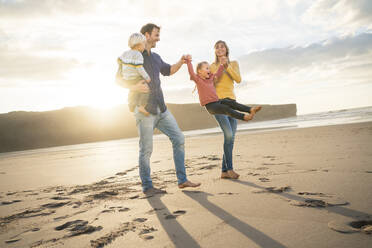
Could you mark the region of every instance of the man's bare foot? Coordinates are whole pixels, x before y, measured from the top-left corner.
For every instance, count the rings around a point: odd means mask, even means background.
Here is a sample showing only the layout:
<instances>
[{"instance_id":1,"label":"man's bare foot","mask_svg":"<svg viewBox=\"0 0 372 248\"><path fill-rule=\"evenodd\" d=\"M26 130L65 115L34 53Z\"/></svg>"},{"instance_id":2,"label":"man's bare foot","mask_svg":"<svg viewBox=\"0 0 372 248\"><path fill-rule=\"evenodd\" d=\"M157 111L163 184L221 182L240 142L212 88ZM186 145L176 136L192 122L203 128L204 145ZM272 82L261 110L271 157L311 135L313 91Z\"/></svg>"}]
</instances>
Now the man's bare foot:
<instances>
[{"instance_id":1,"label":"man's bare foot","mask_svg":"<svg viewBox=\"0 0 372 248\"><path fill-rule=\"evenodd\" d=\"M145 116L149 116L150 114L145 108L144 106L138 106L138 111L145 115Z\"/></svg>"},{"instance_id":2,"label":"man's bare foot","mask_svg":"<svg viewBox=\"0 0 372 248\"><path fill-rule=\"evenodd\" d=\"M238 179L240 175L236 173L236 172L232 170L228 170L227 173L231 179Z\"/></svg>"},{"instance_id":3,"label":"man's bare foot","mask_svg":"<svg viewBox=\"0 0 372 248\"><path fill-rule=\"evenodd\" d=\"M252 120L253 116L252 114L245 114L244 117L244 121L248 121Z\"/></svg>"},{"instance_id":4,"label":"man's bare foot","mask_svg":"<svg viewBox=\"0 0 372 248\"><path fill-rule=\"evenodd\" d=\"M164 190L152 187L153 188L150 188L143 192L146 195L163 194L165 194L168 193Z\"/></svg>"},{"instance_id":5,"label":"man's bare foot","mask_svg":"<svg viewBox=\"0 0 372 248\"><path fill-rule=\"evenodd\" d=\"M254 116L257 112L261 110L263 108L260 106L255 106L257 107L253 107L252 106L251 111L250 113Z\"/></svg>"},{"instance_id":6,"label":"man's bare foot","mask_svg":"<svg viewBox=\"0 0 372 248\"><path fill-rule=\"evenodd\" d=\"M180 189L188 187L198 187L202 184L200 183L193 183L189 181L187 181L183 183L178 185L178 186Z\"/></svg>"}]
</instances>

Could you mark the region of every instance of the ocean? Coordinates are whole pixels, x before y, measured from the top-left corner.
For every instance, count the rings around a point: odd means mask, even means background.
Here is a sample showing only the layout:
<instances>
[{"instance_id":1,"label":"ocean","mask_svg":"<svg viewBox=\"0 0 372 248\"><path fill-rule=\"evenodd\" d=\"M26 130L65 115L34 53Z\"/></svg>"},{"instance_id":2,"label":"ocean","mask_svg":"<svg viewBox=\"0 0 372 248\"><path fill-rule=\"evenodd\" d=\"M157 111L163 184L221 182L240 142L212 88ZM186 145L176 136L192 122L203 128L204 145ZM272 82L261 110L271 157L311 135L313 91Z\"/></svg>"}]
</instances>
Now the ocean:
<instances>
[{"instance_id":1,"label":"ocean","mask_svg":"<svg viewBox=\"0 0 372 248\"><path fill-rule=\"evenodd\" d=\"M367 122L372 121L372 106L363 108L347 109L301 115L293 117L266 121L242 123L238 125L238 131L256 132L271 131L282 129L304 128L309 127L323 126L345 124ZM65 152L74 150L78 151L95 149L102 150L106 150L110 148L126 149L133 148L133 144L138 144L138 138L129 138L127 139L123 139L88 143L73 145L36 149L23 151L0 153L0 167L1 165L1 159L16 156L40 154L54 152ZM183 132L186 137L217 133L221 133L221 129L217 127L215 128L187 131ZM164 134L159 134L154 136L154 140L167 138Z\"/></svg>"}]
</instances>

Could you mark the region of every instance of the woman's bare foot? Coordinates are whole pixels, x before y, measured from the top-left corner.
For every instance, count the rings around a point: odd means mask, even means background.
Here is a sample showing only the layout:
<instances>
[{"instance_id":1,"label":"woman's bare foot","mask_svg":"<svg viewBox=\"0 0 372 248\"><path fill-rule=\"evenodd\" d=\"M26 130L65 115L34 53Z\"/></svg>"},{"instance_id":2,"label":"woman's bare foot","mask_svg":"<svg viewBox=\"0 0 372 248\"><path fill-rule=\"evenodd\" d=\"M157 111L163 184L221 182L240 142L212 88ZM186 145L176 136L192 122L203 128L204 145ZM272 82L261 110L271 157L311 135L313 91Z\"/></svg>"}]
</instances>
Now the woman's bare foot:
<instances>
[{"instance_id":1,"label":"woman's bare foot","mask_svg":"<svg viewBox=\"0 0 372 248\"><path fill-rule=\"evenodd\" d=\"M253 116L252 114L245 114L244 117L244 121L248 121L252 120Z\"/></svg>"},{"instance_id":2,"label":"woman's bare foot","mask_svg":"<svg viewBox=\"0 0 372 248\"><path fill-rule=\"evenodd\" d=\"M232 170L228 170L227 172L222 172L221 174L221 178L224 179L238 179L240 175L236 173L236 172Z\"/></svg>"},{"instance_id":3,"label":"woman's bare foot","mask_svg":"<svg viewBox=\"0 0 372 248\"><path fill-rule=\"evenodd\" d=\"M138 111L145 115L145 116L149 116L150 114L145 108L144 106L138 106Z\"/></svg>"},{"instance_id":4,"label":"woman's bare foot","mask_svg":"<svg viewBox=\"0 0 372 248\"><path fill-rule=\"evenodd\" d=\"M189 181L187 181L183 183L178 185L178 186L180 189L188 187L197 187L201 185L201 183L193 183Z\"/></svg>"},{"instance_id":5,"label":"woman's bare foot","mask_svg":"<svg viewBox=\"0 0 372 248\"><path fill-rule=\"evenodd\" d=\"M231 179L238 179L240 175L236 173L236 172L232 170L228 170L227 173Z\"/></svg>"},{"instance_id":6,"label":"woman's bare foot","mask_svg":"<svg viewBox=\"0 0 372 248\"><path fill-rule=\"evenodd\" d=\"M221 179L226 179L230 178L227 172L222 172L221 175Z\"/></svg>"},{"instance_id":7,"label":"woman's bare foot","mask_svg":"<svg viewBox=\"0 0 372 248\"><path fill-rule=\"evenodd\" d=\"M257 107L253 107L252 106L251 111L250 113L254 116L257 112L261 110L263 108L260 106L255 106Z\"/></svg>"}]
</instances>

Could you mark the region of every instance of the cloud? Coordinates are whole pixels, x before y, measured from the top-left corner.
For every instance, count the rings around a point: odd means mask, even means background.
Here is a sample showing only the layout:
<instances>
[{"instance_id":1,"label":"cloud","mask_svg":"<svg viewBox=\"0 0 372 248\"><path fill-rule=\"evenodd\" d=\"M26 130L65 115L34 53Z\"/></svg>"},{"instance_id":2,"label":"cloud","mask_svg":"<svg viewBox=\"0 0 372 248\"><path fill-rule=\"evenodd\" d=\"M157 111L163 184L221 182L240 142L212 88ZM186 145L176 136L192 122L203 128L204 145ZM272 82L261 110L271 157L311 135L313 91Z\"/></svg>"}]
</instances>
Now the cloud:
<instances>
[{"instance_id":1,"label":"cloud","mask_svg":"<svg viewBox=\"0 0 372 248\"><path fill-rule=\"evenodd\" d=\"M0 82L3 86L6 81L7 85L14 80L34 81L47 80L58 80L64 78L65 73L79 65L79 63L74 59L62 57L54 57L38 56L31 53L22 53L12 49L10 49L6 46L2 46L0 49L1 56L0 65Z\"/></svg>"},{"instance_id":2,"label":"cloud","mask_svg":"<svg viewBox=\"0 0 372 248\"><path fill-rule=\"evenodd\" d=\"M0 0L0 16L3 18L35 18L49 16L62 15L66 14L71 15L75 15L93 11L96 10L97 6L104 1L97 0L93 1L77 0L35 0L31 1L13 0Z\"/></svg>"},{"instance_id":3,"label":"cloud","mask_svg":"<svg viewBox=\"0 0 372 248\"><path fill-rule=\"evenodd\" d=\"M342 38L333 38L320 43L315 43L305 47L294 47L270 49L251 53L240 58L242 69L246 71L280 73L288 73L292 70L331 62L331 61L335 62L342 59L351 60L352 57L359 56L366 54L372 54L372 33L365 33L355 36L349 36Z\"/></svg>"},{"instance_id":4,"label":"cloud","mask_svg":"<svg viewBox=\"0 0 372 248\"><path fill-rule=\"evenodd\" d=\"M361 28L372 29L372 1L368 0L317 0L304 14L302 20L306 23L312 25L320 25L329 30L337 30L343 32L354 32Z\"/></svg>"}]
</instances>

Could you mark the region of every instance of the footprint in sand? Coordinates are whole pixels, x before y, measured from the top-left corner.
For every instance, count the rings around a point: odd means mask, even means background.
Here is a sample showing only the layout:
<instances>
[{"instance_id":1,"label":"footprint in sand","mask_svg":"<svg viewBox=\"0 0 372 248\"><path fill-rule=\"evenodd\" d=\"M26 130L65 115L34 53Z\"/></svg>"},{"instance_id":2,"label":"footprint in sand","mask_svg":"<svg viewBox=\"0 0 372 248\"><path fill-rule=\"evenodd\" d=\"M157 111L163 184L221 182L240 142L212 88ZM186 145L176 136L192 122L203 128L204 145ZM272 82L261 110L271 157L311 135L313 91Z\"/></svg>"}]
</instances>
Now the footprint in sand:
<instances>
[{"instance_id":1,"label":"footprint in sand","mask_svg":"<svg viewBox=\"0 0 372 248\"><path fill-rule=\"evenodd\" d=\"M153 232L154 232L158 230L152 227L149 227L145 226L144 229L143 227L139 233L139 235L147 234Z\"/></svg>"},{"instance_id":2,"label":"footprint in sand","mask_svg":"<svg viewBox=\"0 0 372 248\"><path fill-rule=\"evenodd\" d=\"M89 190L87 187L78 187L76 188L67 194L71 195L74 194L81 193L85 192Z\"/></svg>"},{"instance_id":3,"label":"footprint in sand","mask_svg":"<svg viewBox=\"0 0 372 248\"><path fill-rule=\"evenodd\" d=\"M72 208L79 208L83 203L80 201L76 201L78 202L73 202L72 204Z\"/></svg>"},{"instance_id":4,"label":"footprint in sand","mask_svg":"<svg viewBox=\"0 0 372 248\"><path fill-rule=\"evenodd\" d=\"M255 190L251 192L253 193L282 193L290 190L292 188L289 186L285 186L281 187L267 187L263 190Z\"/></svg>"},{"instance_id":5,"label":"footprint in sand","mask_svg":"<svg viewBox=\"0 0 372 248\"><path fill-rule=\"evenodd\" d=\"M22 232L16 235L5 241L5 243L9 243L8 244L17 242L22 239L20 238L19 237L19 236L28 232L36 232L40 230L40 228L34 227L36 228L29 229Z\"/></svg>"},{"instance_id":6,"label":"footprint in sand","mask_svg":"<svg viewBox=\"0 0 372 248\"><path fill-rule=\"evenodd\" d=\"M54 196L56 197L52 197L49 199L56 200L65 200L72 199L68 197Z\"/></svg>"},{"instance_id":7,"label":"footprint in sand","mask_svg":"<svg viewBox=\"0 0 372 248\"><path fill-rule=\"evenodd\" d=\"M68 218L69 217L71 217L69 215L66 215L62 216L56 217L52 220L56 221Z\"/></svg>"},{"instance_id":8,"label":"footprint in sand","mask_svg":"<svg viewBox=\"0 0 372 248\"><path fill-rule=\"evenodd\" d=\"M136 222L142 223L148 220L146 219L148 218L136 218L132 220Z\"/></svg>"},{"instance_id":9,"label":"footprint in sand","mask_svg":"<svg viewBox=\"0 0 372 248\"><path fill-rule=\"evenodd\" d=\"M88 224L88 221L78 220L74 220L76 221L71 221L67 222L62 225L55 227L55 230L59 231L70 227L73 228L75 226L80 225L84 225Z\"/></svg>"},{"instance_id":10,"label":"footprint in sand","mask_svg":"<svg viewBox=\"0 0 372 248\"><path fill-rule=\"evenodd\" d=\"M220 158L216 155L211 155L207 156L202 156L195 159L205 159L214 161L215 160L221 160L221 158Z\"/></svg>"},{"instance_id":11,"label":"footprint in sand","mask_svg":"<svg viewBox=\"0 0 372 248\"><path fill-rule=\"evenodd\" d=\"M173 214L169 214L165 216L165 219L174 219L180 216L181 215L185 214L187 212L184 210L176 210L178 211L174 211Z\"/></svg>"},{"instance_id":12,"label":"footprint in sand","mask_svg":"<svg viewBox=\"0 0 372 248\"><path fill-rule=\"evenodd\" d=\"M275 163L262 163L262 165L270 166L273 165L278 165Z\"/></svg>"},{"instance_id":13,"label":"footprint in sand","mask_svg":"<svg viewBox=\"0 0 372 248\"><path fill-rule=\"evenodd\" d=\"M218 193L218 195L232 195L237 194L239 193L225 192L220 192L222 193Z\"/></svg>"},{"instance_id":14,"label":"footprint in sand","mask_svg":"<svg viewBox=\"0 0 372 248\"><path fill-rule=\"evenodd\" d=\"M129 199L136 199L140 197L141 196L137 194L138 195L131 196L127 198Z\"/></svg>"},{"instance_id":15,"label":"footprint in sand","mask_svg":"<svg viewBox=\"0 0 372 248\"><path fill-rule=\"evenodd\" d=\"M41 205L41 207L46 208L58 208L70 203L71 203L71 201L67 201L65 202L49 203Z\"/></svg>"},{"instance_id":16,"label":"footprint in sand","mask_svg":"<svg viewBox=\"0 0 372 248\"><path fill-rule=\"evenodd\" d=\"M247 175L256 176L262 175L261 174L249 172L248 174L247 172Z\"/></svg>"},{"instance_id":17,"label":"footprint in sand","mask_svg":"<svg viewBox=\"0 0 372 248\"><path fill-rule=\"evenodd\" d=\"M171 215L167 215L166 214L165 219L173 219L177 218L177 216L170 214Z\"/></svg>"},{"instance_id":18,"label":"footprint in sand","mask_svg":"<svg viewBox=\"0 0 372 248\"><path fill-rule=\"evenodd\" d=\"M268 178L260 178L258 179L262 182L270 182L270 179Z\"/></svg>"},{"instance_id":19,"label":"footprint in sand","mask_svg":"<svg viewBox=\"0 0 372 248\"><path fill-rule=\"evenodd\" d=\"M300 192L296 194L303 195L314 195L324 197L331 197L323 193L319 193L307 192Z\"/></svg>"},{"instance_id":20,"label":"footprint in sand","mask_svg":"<svg viewBox=\"0 0 372 248\"><path fill-rule=\"evenodd\" d=\"M202 170L209 170L218 166L217 164L213 164L209 165L203 166L198 169Z\"/></svg>"},{"instance_id":21,"label":"footprint in sand","mask_svg":"<svg viewBox=\"0 0 372 248\"><path fill-rule=\"evenodd\" d=\"M290 201L290 204L294 206L305 207L325 208L326 207L339 206L348 205L349 203L339 198L323 200L324 199L308 198L301 201L295 201L297 200Z\"/></svg>"},{"instance_id":22,"label":"footprint in sand","mask_svg":"<svg viewBox=\"0 0 372 248\"><path fill-rule=\"evenodd\" d=\"M22 239L20 238L16 238L18 239L10 239L5 241L5 243L9 244L17 242Z\"/></svg>"},{"instance_id":23,"label":"footprint in sand","mask_svg":"<svg viewBox=\"0 0 372 248\"><path fill-rule=\"evenodd\" d=\"M35 192L36 193L31 193L24 196L28 197L26 196L32 196L39 195L39 193Z\"/></svg>"},{"instance_id":24,"label":"footprint in sand","mask_svg":"<svg viewBox=\"0 0 372 248\"><path fill-rule=\"evenodd\" d=\"M208 157L207 159L213 161L215 161L218 160L216 161L221 160L221 158L215 157Z\"/></svg>"},{"instance_id":25,"label":"footprint in sand","mask_svg":"<svg viewBox=\"0 0 372 248\"><path fill-rule=\"evenodd\" d=\"M11 201L5 201L1 202L0 206L1 205L8 205L13 204L19 202L21 202L21 200L15 200Z\"/></svg>"},{"instance_id":26,"label":"footprint in sand","mask_svg":"<svg viewBox=\"0 0 372 248\"><path fill-rule=\"evenodd\" d=\"M201 193L205 193L203 191L193 190L182 190L182 192L189 193L197 194Z\"/></svg>"},{"instance_id":27,"label":"footprint in sand","mask_svg":"<svg viewBox=\"0 0 372 248\"><path fill-rule=\"evenodd\" d=\"M173 214L180 215L184 214L187 212L184 210L176 210L178 211L174 211Z\"/></svg>"},{"instance_id":28,"label":"footprint in sand","mask_svg":"<svg viewBox=\"0 0 372 248\"><path fill-rule=\"evenodd\" d=\"M141 238L143 238L145 240L150 240L154 238L154 236L150 235L142 235Z\"/></svg>"},{"instance_id":29,"label":"footprint in sand","mask_svg":"<svg viewBox=\"0 0 372 248\"><path fill-rule=\"evenodd\" d=\"M107 210L102 210L101 213L111 213L116 211L113 209L105 209Z\"/></svg>"},{"instance_id":30,"label":"footprint in sand","mask_svg":"<svg viewBox=\"0 0 372 248\"><path fill-rule=\"evenodd\" d=\"M125 212L131 210L129 208L125 207L118 207L121 208L117 211L121 212Z\"/></svg>"},{"instance_id":31,"label":"footprint in sand","mask_svg":"<svg viewBox=\"0 0 372 248\"><path fill-rule=\"evenodd\" d=\"M90 195L88 196L91 197L95 199L104 199L109 198L115 196L119 194L117 191L104 191L96 194Z\"/></svg>"},{"instance_id":32,"label":"footprint in sand","mask_svg":"<svg viewBox=\"0 0 372 248\"><path fill-rule=\"evenodd\" d=\"M91 240L90 243L92 248L99 248L103 247L108 244L112 243L115 239L122 236L131 231L135 231L137 227L137 226L135 223L131 222L125 222L118 228L95 240Z\"/></svg>"},{"instance_id":33,"label":"footprint in sand","mask_svg":"<svg viewBox=\"0 0 372 248\"><path fill-rule=\"evenodd\" d=\"M357 220L349 222L332 221L328 223L328 227L333 230L342 233L352 233L361 232L365 234L372 234L372 220Z\"/></svg>"},{"instance_id":34,"label":"footprint in sand","mask_svg":"<svg viewBox=\"0 0 372 248\"><path fill-rule=\"evenodd\" d=\"M111 183L105 180L101 180L101 181L94 183L94 185L105 185Z\"/></svg>"},{"instance_id":35,"label":"footprint in sand","mask_svg":"<svg viewBox=\"0 0 372 248\"><path fill-rule=\"evenodd\" d=\"M30 218L40 216L45 216L50 215L55 213L55 211L54 210L48 211L44 211L46 210L42 208L38 208L38 209L25 210L25 211L8 216L0 218L0 226L4 225L16 220L23 218Z\"/></svg>"},{"instance_id":36,"label":"footprint in sand","mask_svg":"<svg viewBox=\"0 0 372 248\"><path fill-rule=\"evenodd\" d=\"M154 208L146 212L148 214L153 214L157 211L163 210L165 208Z\"/></svg>"},{"instance_id":37,"label":"footprint in sand","mask_svg":"<svg viewBox=\"0 0 372 248\"><path fill-rule=\"evenodd\" d=\"M67 222L62 225L55 227L55 230L60 231L66 229L70 231L68 237L76 236L84 234L88 234L92 233L96 231L100 231L102 228L102 226L96 226L88 225L88 221L80 220L74 220L76 221L71 221Z\"/></svg>"}]
</instances>

